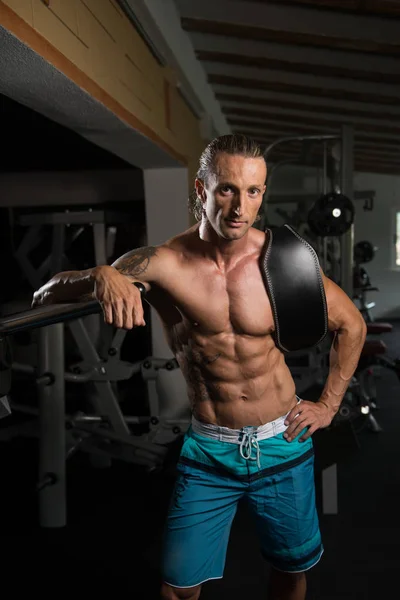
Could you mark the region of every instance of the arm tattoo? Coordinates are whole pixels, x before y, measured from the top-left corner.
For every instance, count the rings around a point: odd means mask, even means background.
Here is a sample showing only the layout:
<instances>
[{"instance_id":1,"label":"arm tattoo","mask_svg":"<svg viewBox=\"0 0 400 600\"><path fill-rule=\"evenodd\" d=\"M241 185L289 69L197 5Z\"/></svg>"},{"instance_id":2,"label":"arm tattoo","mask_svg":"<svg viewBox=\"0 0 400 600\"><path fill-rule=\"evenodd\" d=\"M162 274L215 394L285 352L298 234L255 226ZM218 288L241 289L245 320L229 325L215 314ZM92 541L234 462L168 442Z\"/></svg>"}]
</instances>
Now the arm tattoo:
<instances>
[{"instance_id":1,"label":"arm tattoo","mask_svg":"<svg viewBox=\"0 0 400 600\"><path fill-rule=\"evenodd\" d=\"M138 277L146 271L152 257L156 256L156 248L151 246L147 247L144 247L133 250L127 253L115 262L113 266L122 274L134 277Z\"/></svg>"}]
</instances>

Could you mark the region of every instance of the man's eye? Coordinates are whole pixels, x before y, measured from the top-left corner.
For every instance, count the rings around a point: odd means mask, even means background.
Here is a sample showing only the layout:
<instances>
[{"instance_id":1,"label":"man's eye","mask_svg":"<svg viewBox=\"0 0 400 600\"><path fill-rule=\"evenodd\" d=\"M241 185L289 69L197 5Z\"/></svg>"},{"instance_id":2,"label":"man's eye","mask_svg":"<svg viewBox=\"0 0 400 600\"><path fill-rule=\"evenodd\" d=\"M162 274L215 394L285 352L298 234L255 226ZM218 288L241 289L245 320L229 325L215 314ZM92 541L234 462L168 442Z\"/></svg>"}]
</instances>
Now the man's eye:
<instances>
[{"instance_id":1,"label":"man's eye","mask_svg":"<svg viewBox=\"0 0 400 600\"><path fill-rule=\"evenodd\" d=\"M253 195L257 194L261 191L258 188L254 188L250 190L250 193Z\"/></svg>"},{"instance_id":2,"label":"man's eye","mask_svg":"<svg viewBox=\"0 0 400 600\"><path fill-rule=\"evenodd\" d=\"M224 186L220 188L220 191L223 193L229 193L231 191L231 187L229 186Z\"/></svg>"}]
</instances>

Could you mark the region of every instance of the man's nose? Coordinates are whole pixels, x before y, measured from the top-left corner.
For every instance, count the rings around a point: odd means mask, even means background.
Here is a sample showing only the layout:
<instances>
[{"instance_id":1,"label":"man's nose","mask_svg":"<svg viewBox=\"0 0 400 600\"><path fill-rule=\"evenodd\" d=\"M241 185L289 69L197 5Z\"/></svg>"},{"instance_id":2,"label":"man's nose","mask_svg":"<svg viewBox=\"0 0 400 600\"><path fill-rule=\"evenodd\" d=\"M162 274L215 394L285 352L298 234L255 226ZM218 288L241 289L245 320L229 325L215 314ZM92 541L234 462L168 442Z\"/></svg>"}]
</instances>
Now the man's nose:
<instances>
[{"instance_id":1,"label":"man's nose","mask_svg":"<svg viewBox=\"0 0 400 600\"><path fill-rule=\"evenodd\" d=\"M244 193L238 193L235 197L235 199L233 205L233 212L237 215L239 216L243 214L245 205L246 198Z\"/></svg>"}]
</instances>

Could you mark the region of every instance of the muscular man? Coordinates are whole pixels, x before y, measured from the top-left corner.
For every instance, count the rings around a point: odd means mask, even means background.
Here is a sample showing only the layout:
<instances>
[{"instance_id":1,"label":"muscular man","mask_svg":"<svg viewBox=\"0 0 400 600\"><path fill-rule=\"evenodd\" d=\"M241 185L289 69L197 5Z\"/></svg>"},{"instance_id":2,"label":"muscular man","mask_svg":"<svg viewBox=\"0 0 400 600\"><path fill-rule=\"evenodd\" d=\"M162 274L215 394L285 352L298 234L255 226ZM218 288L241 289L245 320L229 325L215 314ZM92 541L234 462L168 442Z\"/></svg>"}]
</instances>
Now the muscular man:
<instances>
[{"instance_id":1,"label":"muscular man","mask_svg":"<svg viewBox=\"0 0 400 600\"><path fill-rule=\"evenodd\" d=\"M223 136L212 141L203 152L195 183L196 197L193 209L200 222L157 247L140 248L127 253L110 266L97 267L81 272L65 272L56 275L34 295L34 304L80 300L92 294L102 305L106 322L127 329L145 325L140 293L132 282L142 282L147 290L147 298L161 318L167 339L186 380L193 418L184 439L166 525L162 569L163 574L162 599L195 600L199 598L202 584L208 580L222 577L231 524L240 498L245 498L255 519L262 553L271 565L269 600L304 600L306 592L306 571L317 563L323 552L315 501L312 434L319 428L328 427L337 411L357 365L366 335L366 327L359 311L345 293L323 274L330 330L336 332L330 355L330 368L326 383L318 403L297 398L294 382L283 355L273 342L274 321L259 266L259 258L266 241L266 234L253 227L265 192L266 164L259 146L244 136Z\"/></svg>"}]
</instances>

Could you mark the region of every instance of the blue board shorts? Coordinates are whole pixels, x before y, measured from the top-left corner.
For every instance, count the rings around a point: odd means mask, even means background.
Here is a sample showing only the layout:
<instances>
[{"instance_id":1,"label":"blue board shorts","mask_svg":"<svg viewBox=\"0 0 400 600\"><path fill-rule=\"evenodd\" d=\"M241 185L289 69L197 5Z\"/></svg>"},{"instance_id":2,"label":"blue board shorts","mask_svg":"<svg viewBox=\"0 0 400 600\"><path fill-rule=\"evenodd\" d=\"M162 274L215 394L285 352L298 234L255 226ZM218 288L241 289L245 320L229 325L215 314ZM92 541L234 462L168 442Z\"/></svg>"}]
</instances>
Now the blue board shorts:
<instances>
[{"instance_id":1,"label":"blue board shorts","mask_svg":"<svg viewBox=\"0 0 400 600\"><path fill-rule=\"evenodd\" d=\"M185 435L177 467L177 476L169 507L165 528L162 555L162 574L164 582L172 586L182 588L196 586L208 580L222 578L231 526L240 500L245 499L254 518L263 555L274 568L287 572L303 572L314 566L320 559L324 550L322 545L315 499L313 438L299 443L300 434L290 443L283 437L285 416L259 427L245 427L239 430L201 423L194 418Z\"/></svg>"}]
</instances>

